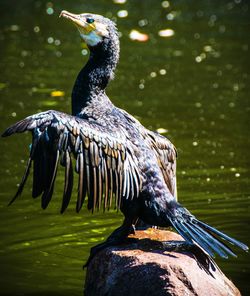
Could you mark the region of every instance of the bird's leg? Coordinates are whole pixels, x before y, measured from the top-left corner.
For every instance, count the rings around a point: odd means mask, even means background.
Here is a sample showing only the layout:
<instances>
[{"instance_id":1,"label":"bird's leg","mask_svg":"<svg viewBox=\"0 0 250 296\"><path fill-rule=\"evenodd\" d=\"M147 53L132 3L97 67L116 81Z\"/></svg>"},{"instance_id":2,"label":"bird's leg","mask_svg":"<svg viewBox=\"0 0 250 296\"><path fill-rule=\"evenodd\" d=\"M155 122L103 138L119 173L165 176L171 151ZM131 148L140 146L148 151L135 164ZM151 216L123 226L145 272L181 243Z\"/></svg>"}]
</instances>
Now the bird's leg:
<instances>
[{"instance_id":1,"label":"bird's leg","mask_svg":"<svg viewBox=\"0 0 250 296\"><path fill-rule=\"evenodd\" d=\"M142 220L141 219L137 219L134 223L134 230L147 230L149 228L153 228L155 227L151 225L146 223Z\"/></svg>"},{"instance_id":2,"label":"bird's leg","mask_svg":"<svg viewBox=\"0 0 250 296\"><path fill-rule=\"evenodd\" d=\"M107 239L106 241L95 246L91 248L89 257L83 268L88 267L88 266L90 262L97 253L106 248L110 246L113 246L121 244L124 242L129 234L134 233L134 229L133 225L134 219L125 218L123 224L115 230L112 233Z\"/></svg>"}]
</instances>

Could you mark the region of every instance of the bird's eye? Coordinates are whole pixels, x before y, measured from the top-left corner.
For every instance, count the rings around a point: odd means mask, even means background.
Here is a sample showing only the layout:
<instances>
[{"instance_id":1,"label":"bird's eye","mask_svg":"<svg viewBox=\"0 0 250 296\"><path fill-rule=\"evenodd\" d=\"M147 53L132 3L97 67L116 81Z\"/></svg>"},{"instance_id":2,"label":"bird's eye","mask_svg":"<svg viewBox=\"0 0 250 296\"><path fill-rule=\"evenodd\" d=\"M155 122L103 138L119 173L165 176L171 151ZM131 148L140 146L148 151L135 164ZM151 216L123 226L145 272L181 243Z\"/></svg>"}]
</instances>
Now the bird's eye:
<instances>
[{"instance_id":1,"label":"bird's eye","mask_svg":"<svg viewBox=\"0 0 250 296\"><path fill-rule=\"evenodd\" d=\"M90 24L93 23L94 23L94 19L92 18L88 18L87 17L86 22Z\"/></svg>"}]
</instances>

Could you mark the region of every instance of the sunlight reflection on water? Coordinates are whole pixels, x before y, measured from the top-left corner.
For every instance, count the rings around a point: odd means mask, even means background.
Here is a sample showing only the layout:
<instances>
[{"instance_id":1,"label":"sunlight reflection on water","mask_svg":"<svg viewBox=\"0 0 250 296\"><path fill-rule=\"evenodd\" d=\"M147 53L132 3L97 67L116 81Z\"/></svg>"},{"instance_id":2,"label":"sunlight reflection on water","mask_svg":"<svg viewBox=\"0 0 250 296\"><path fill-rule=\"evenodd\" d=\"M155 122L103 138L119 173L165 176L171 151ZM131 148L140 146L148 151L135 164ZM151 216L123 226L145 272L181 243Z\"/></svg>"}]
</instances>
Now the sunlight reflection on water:
<instances>
[{"instance_id":1,"label":"sunlight reflection on water","mask_svg":"<svg viewBox=\"0 0 250 296\"><path fill-rule=\"evenodd\" d=\"M81 66L87 61L88 50L81 44L76 30L58 18L59 11L66 8L72 12L92 11L117 19L118 28L121 33L121 57L115 81L111 83L108 92L114 103L136 116L146 126L167 135L176 145L179 153L178 164L178 174L179 200L200 218L250 245L249 228L250 189L249 184L249 86L247 64L248 54L248 36L246 27L249 17L247 1L223 1L218 2L193 1L189 4L185 1L145 1L135 4L131 1L115 0L111 3L106 1L94 1L82 4L65 1L58 3L25 0L13 10L10 3L3 1L1 11L5 11L0 32L2 74L0 80L0 92L1 130L17 120L30 114L52 108L69 112L72 85ZM90 247L103 240L121 223L122 215L113 210L105 214L101 212L92 215L84 208L80 214L75 214L73 201L65 215L59 215L63 184L63 173L59 172L55 193L50 207L45 211L40 210L40 201L31 199L31 179L19 201L8 208L6 206L22 175L30 141L29 135L24 134L0 141L2 161L0 174L1 194L0 208L1 216L1 270L6 271L0 281L2 292L13 296L18 290L22 296L36 292L69 291L71 296L81 294L83 276L81 268L88 255ZM249 256L240 252L237 260L217 261L224 271L235 283L245 295L249 295ZM142 42L133 41L128 36L133 29L144 35ZM158 36L159 30L165 30L166 38Z\"/></svg>"}]
</instances>

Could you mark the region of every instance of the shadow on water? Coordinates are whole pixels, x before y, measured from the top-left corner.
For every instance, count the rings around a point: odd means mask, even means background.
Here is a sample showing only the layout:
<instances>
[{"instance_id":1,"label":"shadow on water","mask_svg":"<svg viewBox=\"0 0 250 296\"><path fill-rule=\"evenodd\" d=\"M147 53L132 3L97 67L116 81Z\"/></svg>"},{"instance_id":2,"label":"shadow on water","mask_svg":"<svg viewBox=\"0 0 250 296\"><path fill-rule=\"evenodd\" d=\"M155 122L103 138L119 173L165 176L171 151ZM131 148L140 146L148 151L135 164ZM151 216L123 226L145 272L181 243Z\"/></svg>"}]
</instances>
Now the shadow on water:
<instances>
[{"instance_id":1,"label":"shadow on water","mask_svg":"<svg viewBox=\"0 0 250 296\"><path fill-rule=\"evenodd\" d=\"M160 1L149 0L136 3L129 1L119 5L111 1L95 0L86 2L61 0L56 2L42 1L4 1L0 3L1 18L0 45L0 109L1 115L0 128L1 132L10 124L32 113L53 109L69 112L71 91L76 75L88 58L88 51L80 42L76 29L57 17L61 10L66 9L73 12L91 11L115 18L121 33L121 56L115 79L108 89L108 94L115 104L133 114L147 127L162 132L176 144L179 153L178 164L178 199L200 219L250 245L250 218L249 128L250 124L249 89L249 5L246 0L232 1L228 0L214 1ZM1 293L7 295L35 295L61 295L81 295L84 274L81 267L87 258L90 247L104 240L121 222L122 216L114 211L105 214L99 213L91 215L84 208L80 214L74 214L74 201L64 215L59 214L63 185L63 172L59 174L52 203L46 211L40 210L40 201L31 199L31 179L20 199L10 207L6 206L14 192L23 172L30 142L30 135L24 134L0 140L1 163L0 172L0 213L1 217L0 268L2 272L0 279ZM225 261L216 258L216 263L234 282L245 295L249 295L250 255L239 252L238 258ZM128 37L132 29L148 34L149 38L146 42L133 41ZM161 29L167 37L161 37L157 34Z\"/></svg>"}]
</instances>

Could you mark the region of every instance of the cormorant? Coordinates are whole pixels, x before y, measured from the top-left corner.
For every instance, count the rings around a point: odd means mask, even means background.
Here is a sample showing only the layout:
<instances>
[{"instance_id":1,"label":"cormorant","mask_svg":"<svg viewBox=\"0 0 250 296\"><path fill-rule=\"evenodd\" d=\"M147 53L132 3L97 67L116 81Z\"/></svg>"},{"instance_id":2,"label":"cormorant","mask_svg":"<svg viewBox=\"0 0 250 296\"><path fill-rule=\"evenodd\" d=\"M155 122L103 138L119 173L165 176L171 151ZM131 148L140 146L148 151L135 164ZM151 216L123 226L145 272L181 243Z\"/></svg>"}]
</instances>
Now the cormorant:
<instances>
[{"instance_id":1,"label":"cormorant","mask_svg":"<svg viewBox=\"0 0 250 296\"><path fill-rule=\"evenodd\" d=\"M123 224L110 235L106 242L92 248L90 260L95 253L107 246L122 242L131 232L138 218L148 224L163 227L172 226L185 240L190 246L198 245L212 257L216 253L225 259L229 255L236 256L231 249L223 240L247 251L248 247L244 244L199 220L195 217L177 201L176 178L176 150L172 143L166 138L145 128L131 115L115 106L106 95L105 90L108 83L113 77L119 57L119 38L115 24L110 20L102 16L88 13L76 15L63 10L60 15L75 24L90 51L90 58L78 75L72 91L72 115L52 110L47 111L32 115L14 124L3 133L4 138L18 132L32 131L32 142L30 154L25 172L16 194L10 204L21 194L33 162L33 185L32 196L35 198L41 195L41 203L43 210L47 207L52 197L55 180L59 161L65 168L65 179L61 210L62 214L69 204L72 193L73 183L73 174L72 155L76 160L75 170L78 175L78 195L76 205L76 212L80 211L86 196L88 196L88 209L93 211L97 208L109 208L114 197L116 207L120 209L125 217Z\"/></svg>"}]
</instances>

